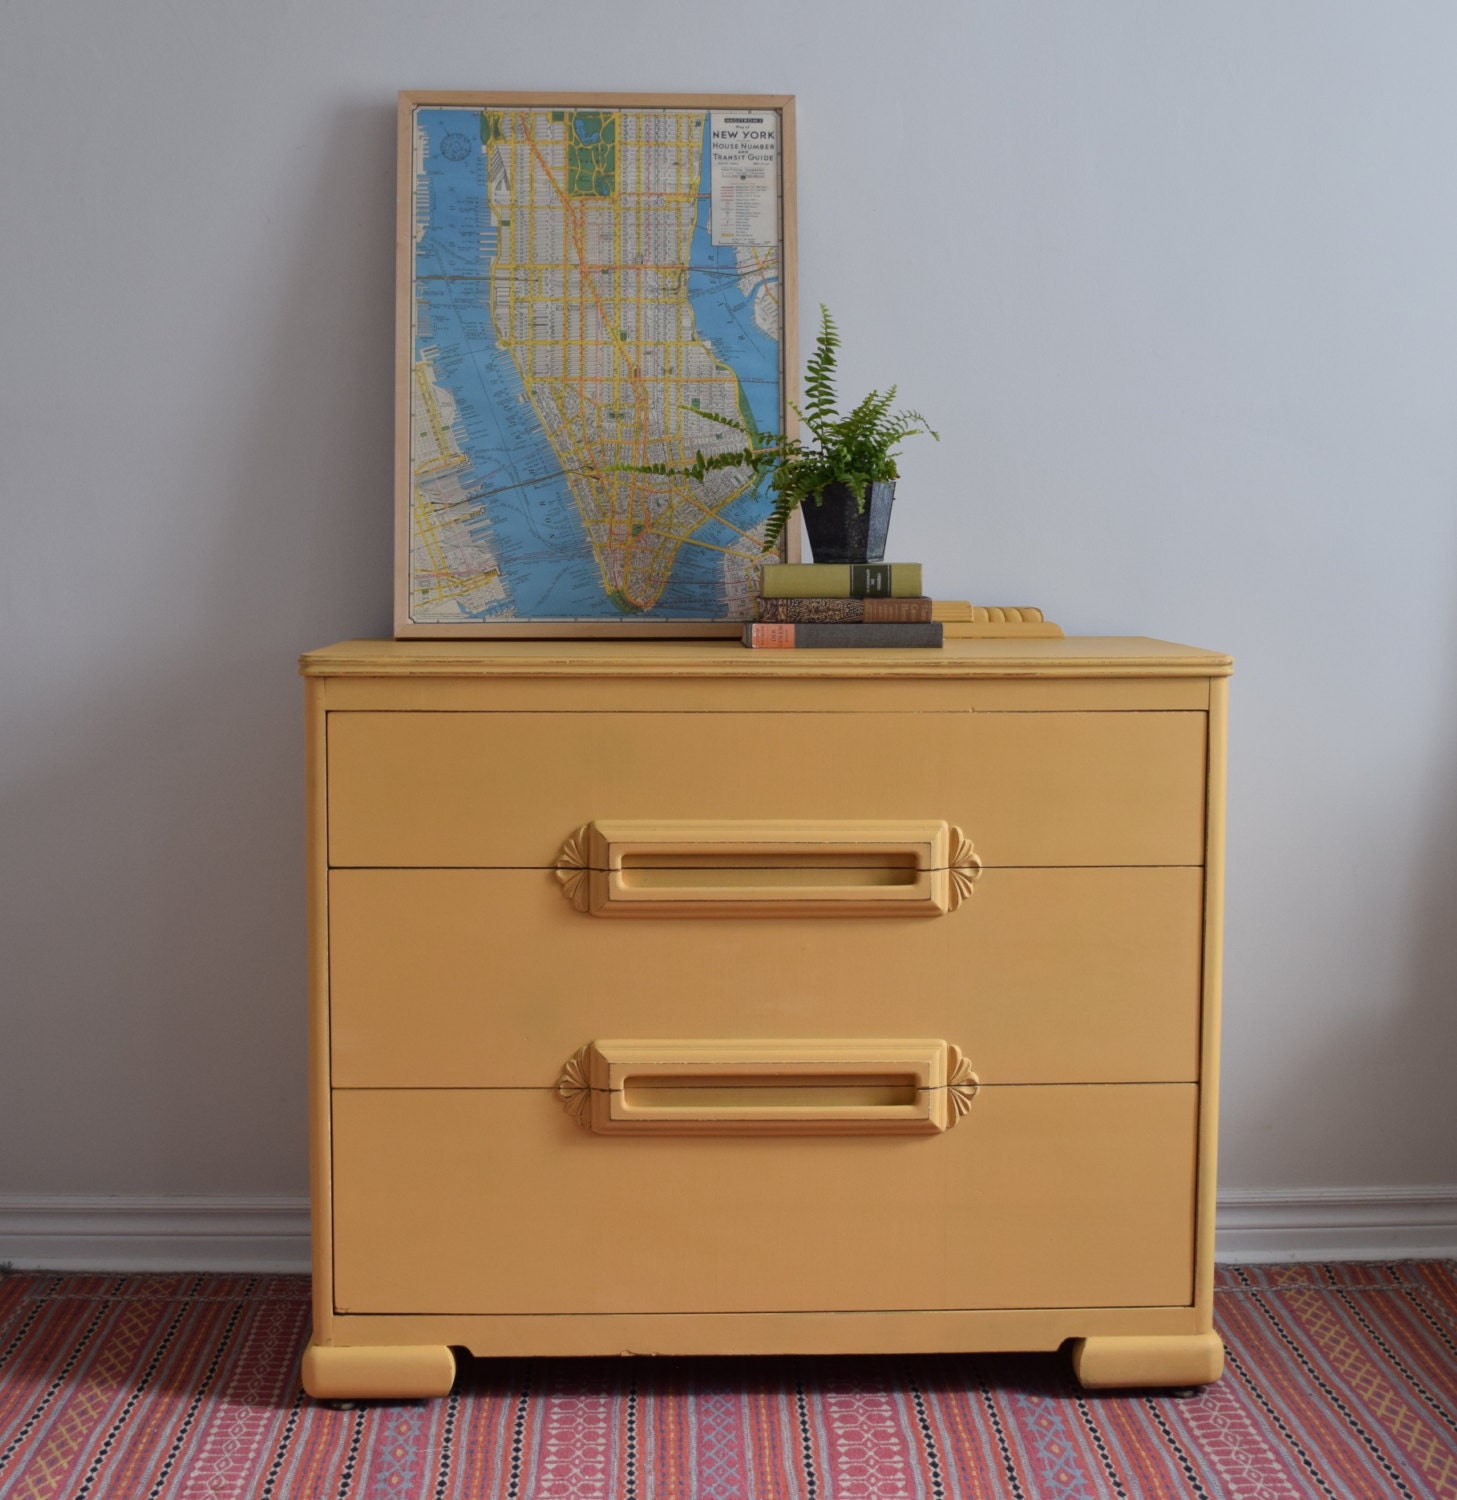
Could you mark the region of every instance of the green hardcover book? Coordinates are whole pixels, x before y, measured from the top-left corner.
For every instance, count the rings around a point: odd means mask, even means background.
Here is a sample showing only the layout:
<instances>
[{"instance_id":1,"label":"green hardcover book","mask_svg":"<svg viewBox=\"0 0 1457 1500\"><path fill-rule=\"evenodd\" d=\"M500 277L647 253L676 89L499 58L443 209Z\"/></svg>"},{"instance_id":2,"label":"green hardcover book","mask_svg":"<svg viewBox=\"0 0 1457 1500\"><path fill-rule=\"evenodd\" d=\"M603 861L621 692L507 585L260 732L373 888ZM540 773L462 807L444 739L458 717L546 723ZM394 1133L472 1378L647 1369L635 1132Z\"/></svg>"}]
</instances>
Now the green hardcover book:
<instances>
[{"instance_id":1,"label":"green hardcover book","mask_svg":"<svg viewBox=\"0 0 1457 1500\"><path fill-rule=\"evenodd\" d=\"M932 620L933 601L924 595L910 598L755 598L755 621L768 622L881 623L924 622Z\"/></svg>"},{"instance_id":2,"label":"green hardcover book","mask_svg":"<svg viewBox=\"0 0 1457 1500\"><path fill-rule=\"evenodd\" d=\"M761 594L766 598L795 598L818 597L854 598L914 597L923 595L922 565L918 563L812 564L767 564L762 567Z\"/></svg>"}]
</instances>

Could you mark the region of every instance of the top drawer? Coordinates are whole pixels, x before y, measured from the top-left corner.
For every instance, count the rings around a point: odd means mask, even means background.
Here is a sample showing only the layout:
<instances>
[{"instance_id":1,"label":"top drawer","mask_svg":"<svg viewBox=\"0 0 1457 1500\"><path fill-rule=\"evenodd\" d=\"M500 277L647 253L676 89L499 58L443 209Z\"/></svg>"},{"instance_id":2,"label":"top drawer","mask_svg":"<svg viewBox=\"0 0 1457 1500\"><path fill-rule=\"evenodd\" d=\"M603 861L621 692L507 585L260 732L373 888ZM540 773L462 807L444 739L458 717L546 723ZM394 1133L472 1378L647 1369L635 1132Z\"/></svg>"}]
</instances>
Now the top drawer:
<instances>
[{"instance_id":1,"label":"top drawer","mask_svg":"<svg viewBox=\"0 0 1457 1500\"><path fill-rule=\"evenodd\" d=\"M794 713L474 713L333 711L327 718L329 862L336 867L548 867L568 836L588 821L608 819L941 818L964 829L987 865L1197 865L1204 860L1206 716L1203 712L798 714Z\"/></svg>"}]
</instances>

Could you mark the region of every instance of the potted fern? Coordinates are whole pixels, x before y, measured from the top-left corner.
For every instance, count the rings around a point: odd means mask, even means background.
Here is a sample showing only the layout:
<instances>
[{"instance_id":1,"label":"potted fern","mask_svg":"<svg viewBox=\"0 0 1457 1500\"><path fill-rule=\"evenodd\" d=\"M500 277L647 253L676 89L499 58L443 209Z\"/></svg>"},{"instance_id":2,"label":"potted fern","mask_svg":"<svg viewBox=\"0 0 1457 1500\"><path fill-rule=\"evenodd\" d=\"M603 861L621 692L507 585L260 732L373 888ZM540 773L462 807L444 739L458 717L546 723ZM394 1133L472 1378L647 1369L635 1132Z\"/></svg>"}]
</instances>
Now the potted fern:
<instances>
[{"instance_id":1,"label":"potted fern","mask_svg":"<svg viewBox=\"0 0 1457 1500\"><path fill-rule=\"evenodd\" d=\"M692 464L681 466L659 464L615 466L635 472L703 478L711 471L748 466L758 476L769 475L775 501L762 544L766 552L775 548L796 508L802 507L814 560L821 562L882 562L898 470L895 453L905 438L922 433L940 439L917 411L891 409L898 387L872 391L845 415L840 417L836 392L838 328L822 303L820 329L806 366L804 407L790 403L809 435L805 439L755 431L739 419L695 409L696 415L743 434L750 441L740 449L706 455L699 449Z\"/></svg>"}]
</instances>

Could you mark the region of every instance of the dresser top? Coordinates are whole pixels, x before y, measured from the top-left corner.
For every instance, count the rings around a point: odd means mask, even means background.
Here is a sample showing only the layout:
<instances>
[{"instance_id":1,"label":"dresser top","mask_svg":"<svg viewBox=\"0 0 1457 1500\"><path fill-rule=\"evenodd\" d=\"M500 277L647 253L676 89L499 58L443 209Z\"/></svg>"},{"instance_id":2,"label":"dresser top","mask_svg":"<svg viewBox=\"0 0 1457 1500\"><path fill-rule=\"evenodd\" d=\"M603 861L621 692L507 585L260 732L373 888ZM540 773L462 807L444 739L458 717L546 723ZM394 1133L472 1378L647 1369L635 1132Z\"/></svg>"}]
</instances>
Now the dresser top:
<instances>
[{"instance_id":1,"label":"dresser top","mask_svg":"<svg viewBox=\"0 0 1457 1500\"><path fill-rule=\"evenodd\" d=\"M1233 670L1229 655L1143 637L1089 637L951 639L940 649L849 650L748 649L735 639L679 640L352 640L309 652L299 659L304 676L399 677L408 676L456 677L829 678L914 678L1223 677Z\"/></svg>"}]
</instances>

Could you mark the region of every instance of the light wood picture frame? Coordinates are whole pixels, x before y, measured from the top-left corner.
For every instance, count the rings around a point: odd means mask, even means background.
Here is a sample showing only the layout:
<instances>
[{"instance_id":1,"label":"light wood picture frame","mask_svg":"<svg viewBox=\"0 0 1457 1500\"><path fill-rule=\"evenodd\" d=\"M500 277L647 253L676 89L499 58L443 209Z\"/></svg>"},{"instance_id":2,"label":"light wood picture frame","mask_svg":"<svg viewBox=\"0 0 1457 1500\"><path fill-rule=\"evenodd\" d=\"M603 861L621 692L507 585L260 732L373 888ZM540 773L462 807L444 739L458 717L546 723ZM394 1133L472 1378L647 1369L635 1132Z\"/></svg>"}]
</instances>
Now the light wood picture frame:
<instances>
[{"instance_id":1,"label":"light wood picture frame","mask_svg":"<svg viewBox=\"0 0 1457 1500\"><path fill-rule=\"evenodd\" d=\"M773 492L746 467L713 471L706 481L637 472L638 464L690 465L696 455L736 450L751 440L714 417L742 422L751 434L795 431L790 401L796 368L794 102L792 96L404 91L399 98L395 507L395 633L397 637L736 636L751 613L760 562L798 560L797 520L775 552L761 550Z\"/></svg>"}]
</instances>

